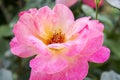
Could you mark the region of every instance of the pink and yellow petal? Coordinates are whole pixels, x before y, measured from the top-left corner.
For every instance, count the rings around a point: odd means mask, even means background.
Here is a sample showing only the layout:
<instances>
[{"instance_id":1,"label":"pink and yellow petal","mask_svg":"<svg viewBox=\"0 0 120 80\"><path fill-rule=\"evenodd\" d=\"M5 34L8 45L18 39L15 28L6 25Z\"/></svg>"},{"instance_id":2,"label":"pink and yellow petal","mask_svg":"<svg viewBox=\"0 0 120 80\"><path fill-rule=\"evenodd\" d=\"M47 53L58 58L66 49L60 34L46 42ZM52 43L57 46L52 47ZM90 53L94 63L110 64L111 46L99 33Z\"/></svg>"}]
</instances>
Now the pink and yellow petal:
<instances>
[{"instance_id":1,"label":"pink and yellow petal","mask_svg":"<svg viewBox=\"0 0 120 80\"><path fill-rule=\"evenodd\" d=\"M26 44L24 44L20 42L15 38L10 42L11 50L13 53L14 54L20 57L29 57L31 55L32 57L33 54L40 55L50 56L51 54L48 49L46 45L40 40L33 36L29 36L28 35Z\"/></svg>"},{"instance_id":2,"label":"pink and yellow petal","mask_svg":"<svg viewBox=\"0 0 120 80\"><path fill-rule=\"evenodd\" d=\"M24 58L32 56L36 54L36 52L32 47L24 45L25 44L20 44L20 42L18 42L18 40L14 37L10 43L11 51L13 54L18 56Z\"/></svg>"},{"instance_id":3,"label":"pink and yellow petal","mask_svg":"<svg viewBox=\"0 0 120 80\"><path fill-rule=\"evenodd\" d=\"M38 14L36 16L36 21L35 19L36 25L38 28L40 36L44 38L46 35L48 38L48 33L49 35L52 30L54 26L54 17L52 16L53 14L52 10L47 6L43 7L38 10Z\"/></svg>"},{"instance_id":4,"label":"pink and yellow petal","mask_svg":"<svg viewBox=\"0 0 120 80\"><path fill-rule=\"evenodd\" d=\"M103 63L108 60L108 59L110 56L110 50L109 49L105 47L101 47L99 50L90 56L89 57L89 61L92 62L99 63Z\"/></svg>"},{"instance_id":5,"label":"pink and yellow petal","mask_svg":"<svg viewBox=\"0 0 120 80\"><path fill-rule=\"evenodd\" d=\"M74 22L74 17L70 9L67 7L61 4L57 4L53 9L55 20L56 18L56 21L54 29L56 30L60 30L65 34L70 30L70 26L71 28Z\"/></svg>"}]
</instances>

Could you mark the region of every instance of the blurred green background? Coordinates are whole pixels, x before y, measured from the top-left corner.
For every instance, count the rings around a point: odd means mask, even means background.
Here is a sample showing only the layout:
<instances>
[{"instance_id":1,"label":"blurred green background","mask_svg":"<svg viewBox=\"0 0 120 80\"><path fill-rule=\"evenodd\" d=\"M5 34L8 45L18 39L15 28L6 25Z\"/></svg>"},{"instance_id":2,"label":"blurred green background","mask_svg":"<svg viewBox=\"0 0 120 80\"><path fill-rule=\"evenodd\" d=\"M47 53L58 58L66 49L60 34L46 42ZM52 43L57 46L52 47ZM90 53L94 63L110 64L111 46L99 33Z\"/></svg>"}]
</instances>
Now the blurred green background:
<instances>
[{"instance_id":1,"label":"blurred green background","mask_svg":"<svg viewBox=\"0 0 120 80\"><path fill-rule=\"evenodd\" d=\"M30 72L29 63L30 58L24 59L22 59L18 57L11 54L10 50L9 43L13 36L14 36L12 32L13 25L15 24L18 19L18 14L20 11L27 10L31 8L39 8L46 5L52 8L55 4L55 0L0 0L0 80L28 80ZM100 9L99 7L99 12L98 19L103 23L105 27L104 34L104 45L110 48L111 52L111 55L108 61L103 64L100 64L90 63L90 66L89 73L86 79L84 80L120 80L120 10L119 6L120 2L120 0L114 0L119 2L118 5L118 9L114 7L117 7L113 5L111 6L109 1L112 1L110 0L106 0L108 1L105 1L103 6ZM81 0L79 0L76 4L69 8L72 10L72 11L76 19L85 16L92 16L92 19L95 19L95 13L96 15L95 9L93 9L84 4ZM114 3L113 1L112 3Z\"/></svg>"}]
</instances>

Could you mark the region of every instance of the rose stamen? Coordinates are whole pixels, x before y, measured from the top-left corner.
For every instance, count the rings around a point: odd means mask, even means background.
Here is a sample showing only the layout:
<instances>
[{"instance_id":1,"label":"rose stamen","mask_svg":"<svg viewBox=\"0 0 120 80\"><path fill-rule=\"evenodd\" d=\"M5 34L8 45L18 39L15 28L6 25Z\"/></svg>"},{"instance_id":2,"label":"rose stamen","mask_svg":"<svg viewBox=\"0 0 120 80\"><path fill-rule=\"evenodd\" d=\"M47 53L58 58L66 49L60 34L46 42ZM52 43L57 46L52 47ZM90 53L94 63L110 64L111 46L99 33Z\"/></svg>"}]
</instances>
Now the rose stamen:
<instances>
[{"instance_id":1,"label":"rose stamen","mask_svg":"<svg viewBox=\"0 0 120 80\"><path fill-rule=\"evenodd\" d=\"M55 32L56 33L53 33L51 37L47 40L47 44L59 43L63 43L65 40L65 34L62 34L60 31L59 33Z\"/></svg>"}]
</instances>

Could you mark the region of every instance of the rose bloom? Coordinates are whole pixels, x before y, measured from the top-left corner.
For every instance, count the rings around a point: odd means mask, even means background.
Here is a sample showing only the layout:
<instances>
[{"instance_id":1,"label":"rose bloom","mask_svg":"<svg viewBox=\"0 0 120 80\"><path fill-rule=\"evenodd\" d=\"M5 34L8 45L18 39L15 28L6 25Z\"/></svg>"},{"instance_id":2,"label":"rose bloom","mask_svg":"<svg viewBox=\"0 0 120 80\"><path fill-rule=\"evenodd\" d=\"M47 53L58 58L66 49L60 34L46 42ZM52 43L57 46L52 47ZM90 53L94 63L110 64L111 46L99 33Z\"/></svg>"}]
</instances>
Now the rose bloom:
<instances>
[{"instance_id":1,"label":"rose bloom","mask_svg":"<svg viewBox=\"0 0 120 80\"><path fill-rule=\"evenodd\" d=\"M89 6L93 8L96 8L96 0L82 0L83 2L84 3ZM103 5L104 1L105 0L100 0L99 4L98 2L98 7L101 7Z\"/></svg>"},{"instance_id":2,"label":"rose bloom","mask_svg":"<svg viewBox=\"0 0 120 80\"><path fill-rule=\"evenodd\" d=\"M78 0L56 0L56 4L63 4L69 7L70 7L75 4Z\"/></svg>"},{"instance_id":3,"label":"rose bloom","mask_svg":"<svg viewBox=\"0 0 120 80\"><path fill-rule=\"evenodd\" d=\"M28 80L82 80L87 76L89 67L88 62L102 63L106 61L109 58L110 54L110 50L104 46L102 46L103 42L103 31L104 27L102 23L101 23L97 20L90 20L90 17L85 17L74 20L74 17L72 13L69 8L61 4L56 4L52 10L48 7L46 6L39 9L30 9L27 11L20 12L18 22L14 25L13 32L15 36L10 43L11 50L13 54L23 58L26 58L31 56L36 55L30 62L31 72L30 79Z\"/></svg>"}]
</instances>

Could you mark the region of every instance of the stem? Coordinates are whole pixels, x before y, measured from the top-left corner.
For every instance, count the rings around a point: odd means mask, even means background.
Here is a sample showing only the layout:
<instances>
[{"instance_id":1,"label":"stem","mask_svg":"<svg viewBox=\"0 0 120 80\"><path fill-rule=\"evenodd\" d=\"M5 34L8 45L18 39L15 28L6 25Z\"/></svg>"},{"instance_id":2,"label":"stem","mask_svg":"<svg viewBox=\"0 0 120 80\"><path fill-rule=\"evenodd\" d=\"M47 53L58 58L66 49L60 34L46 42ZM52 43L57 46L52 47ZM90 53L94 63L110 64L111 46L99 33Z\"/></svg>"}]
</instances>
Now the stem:
<instances>
[{"instance_id":1,"label":"stem","mask_svg":"<svg viewBox=\"0 0 120 80\"><path fill-rule=\"evenodd\" d=\"M98 18L98 5L100 1L101 0L97 1L99 0L96 0L96 21Z\"/></svg>"}]
</instances>

